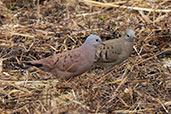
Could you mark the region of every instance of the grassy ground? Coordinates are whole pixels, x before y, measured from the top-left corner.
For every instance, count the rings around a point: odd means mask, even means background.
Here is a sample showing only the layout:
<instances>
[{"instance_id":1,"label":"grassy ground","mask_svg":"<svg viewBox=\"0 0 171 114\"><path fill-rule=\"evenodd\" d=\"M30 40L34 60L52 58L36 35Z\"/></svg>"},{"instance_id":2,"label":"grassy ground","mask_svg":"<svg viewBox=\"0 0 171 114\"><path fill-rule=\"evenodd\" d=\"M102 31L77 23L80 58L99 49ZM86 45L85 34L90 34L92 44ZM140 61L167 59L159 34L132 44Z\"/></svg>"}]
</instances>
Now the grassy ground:
<instances>
[{"instance_id":1,"label":"grassy ground","mask_svg":"<svg viewBox=\"0 0 171 114\"><path fill-rule=\"evenodd\" d=\"M30 0L1 0L0 3L0 112L6 114L39 114L43 113L50 114L82 114L93 113L104 114L108 113L157 114L167 114L171 113L171 46L171 2L167 0L93 0L38 0L34 2ZM105 70L94 65L91 70L67 82L60 82L56 79L52 75L35 68L23 69L25 66L21 63L24 61L43 58L56 53L75 48L81 45L87 36L92 33L97 34L103 39L103 41L123 36L123 33L126 28L134 29L139 40L135 42L134 50L129 58L122 63L110 69Z\"/></svg>"}]
</instances>

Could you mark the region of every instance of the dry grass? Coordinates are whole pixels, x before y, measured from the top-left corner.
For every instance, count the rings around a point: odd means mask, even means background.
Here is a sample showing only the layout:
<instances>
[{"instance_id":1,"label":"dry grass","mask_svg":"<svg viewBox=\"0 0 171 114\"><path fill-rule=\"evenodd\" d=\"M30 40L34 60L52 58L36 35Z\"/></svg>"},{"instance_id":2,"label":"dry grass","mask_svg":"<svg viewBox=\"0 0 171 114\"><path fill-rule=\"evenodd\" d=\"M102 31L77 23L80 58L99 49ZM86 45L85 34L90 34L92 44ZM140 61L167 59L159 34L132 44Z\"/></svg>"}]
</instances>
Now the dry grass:
<instances>
[{"instance_id":1,"label":"dry grass","mask_svg":"<svg viewBox=\"0 0 171 114\"><path fill-rule=\"evenodd\" d=\"M42 113L51 114L61 113L72 114L97 113L101 114L110 113L137 113L148 114L155 113L160 114L171 113L171 68L170 64L171 52L171 2L168 0L109 0L98 0L94 1L90 0L37 0L40 2L31 2L28 0L19 1L21 0L0 0L0 7L0 80L0 112L6 114L38 114ZM67 82L60 82L51 75L47 73L34 68L30 69L23 69L22 61L44 58L50 55L80 46L87 36L92 33L98 34L104 40L112 39L122 35L126 28L134 29L139 40L135 42L134 50L129 58L121 64L115 66L111 69L104 70L95 66L88 72Z\"/></svg>"}]
</instances>

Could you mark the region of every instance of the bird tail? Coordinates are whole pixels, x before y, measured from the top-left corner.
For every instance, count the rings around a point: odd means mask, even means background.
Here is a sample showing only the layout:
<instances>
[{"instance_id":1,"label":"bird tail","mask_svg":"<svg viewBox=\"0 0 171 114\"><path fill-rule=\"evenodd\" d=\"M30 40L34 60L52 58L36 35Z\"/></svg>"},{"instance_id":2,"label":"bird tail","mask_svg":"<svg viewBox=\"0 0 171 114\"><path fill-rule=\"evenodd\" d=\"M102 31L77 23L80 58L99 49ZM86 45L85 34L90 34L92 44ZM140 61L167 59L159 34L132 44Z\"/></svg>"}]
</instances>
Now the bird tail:
<instances>
[{"instance_id":1,"label":"bird tail","mask_svg":"<svg viewBox=\"0 0 171 114\"><path fill-rule=\"evenodd\" d=\"M45 62L46 61L40 60L34 60L32 61L23 61L23 63L30 67L34 66L42 70L47 71L51 71L51 69L50 65Z\"/></svg>"},{"instance_id":2,"label":"bird tail","mask_svg":"<svg viewBox=\"0 0 171 114\"><path fill-rule=\"evenodd\" d=\"M22 63L21 67L24 69L27 69L33 66L37 67L38 68L44 67L43 66L43 64L36 60L32 60L34 61L23 61L21 62L25 64L24 66ZM25 67L25 65L26 65L26 66Z\"/></svg>"},{"instance_id":3,"label":"bird tail","mask_svg":"<svg viewBox=\"0 0 171 114\"><path fill-rule=\"evenodd\" d=\"M22 62L26 64L26 65L38 67L39 68L43 66L42 62L41 62L38 60L34 60L32 61L24 61Z\"/></svg>"},{"instance_id":4,"label":"bird tail","mask_svg":"<svg viewBox=\"0 0 171 114\"><path fill-rule=\"evenodd\" d=\"M43 64L41 63L35 63L31 61L29 61L25 63L26 65L38 67L39 68L43 66Z\"/></svg>"}]
</instances>

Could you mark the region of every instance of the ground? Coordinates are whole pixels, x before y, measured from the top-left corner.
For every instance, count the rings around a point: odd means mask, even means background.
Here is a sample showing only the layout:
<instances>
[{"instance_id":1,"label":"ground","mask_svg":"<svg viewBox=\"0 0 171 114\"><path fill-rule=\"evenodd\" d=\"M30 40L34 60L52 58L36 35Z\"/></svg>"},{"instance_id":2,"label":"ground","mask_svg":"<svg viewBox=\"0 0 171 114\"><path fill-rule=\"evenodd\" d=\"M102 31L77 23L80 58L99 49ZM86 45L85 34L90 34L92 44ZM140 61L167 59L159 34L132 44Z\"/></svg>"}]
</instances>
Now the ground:
<instances>
[{"instance_id":1,"label":"ground","mask_svg":"<svg viewBox=\"0 0 171 114\"><path fill-rule=\"evenodd\" d=\"M168 0L108 0L37 0L1 0L0 3L0 87L0 112L6 114L39 114L43 113L50 114L79 114L96 113L100 114L113 113L120 113L163 114L171 113L171 67L170 63L171 53L171 2ZM122 37L124 32L127 27L134 30L138 39L134 44L134 49L130 57L126 60L110 69L104 69L94 65L91 70L81 75L66 82L61 82L50 74L35 68L29 68L22 62L25 61L39 59L58 53L78 47L84 42L85 38L91 34L96 34L100 36L103 41Z\"/></svg>"}]
</instances>

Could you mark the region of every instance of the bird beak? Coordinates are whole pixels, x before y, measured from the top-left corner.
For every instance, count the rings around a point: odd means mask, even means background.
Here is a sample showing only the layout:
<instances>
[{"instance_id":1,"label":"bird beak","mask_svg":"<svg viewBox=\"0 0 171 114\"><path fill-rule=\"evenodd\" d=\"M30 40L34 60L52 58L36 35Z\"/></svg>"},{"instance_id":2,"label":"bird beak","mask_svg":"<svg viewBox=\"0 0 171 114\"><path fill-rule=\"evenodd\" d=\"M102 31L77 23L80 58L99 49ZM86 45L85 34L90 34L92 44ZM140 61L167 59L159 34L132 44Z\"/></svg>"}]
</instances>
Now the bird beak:
<instances>
[{"instance_id":1,"label":"bird beak","mask_svg":"<svg viewBox=\"0 0 171 114\"><path fill-rule=\"evenodd\" d=\"M134 35L134 39L138 40L139 39L135 36Z\"/></svg>"},{"instance_id":2,"label":"bird beak","mask_svg":"<svg viewBox=\"0 0 171 114\"><path fill-rule=\"evenodd\" d=\"M100 43L100 44L105 45L105 43L101 42Z\"/></svg>"}]
</instances>

